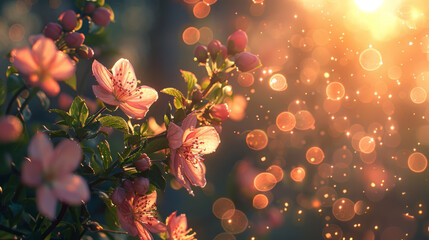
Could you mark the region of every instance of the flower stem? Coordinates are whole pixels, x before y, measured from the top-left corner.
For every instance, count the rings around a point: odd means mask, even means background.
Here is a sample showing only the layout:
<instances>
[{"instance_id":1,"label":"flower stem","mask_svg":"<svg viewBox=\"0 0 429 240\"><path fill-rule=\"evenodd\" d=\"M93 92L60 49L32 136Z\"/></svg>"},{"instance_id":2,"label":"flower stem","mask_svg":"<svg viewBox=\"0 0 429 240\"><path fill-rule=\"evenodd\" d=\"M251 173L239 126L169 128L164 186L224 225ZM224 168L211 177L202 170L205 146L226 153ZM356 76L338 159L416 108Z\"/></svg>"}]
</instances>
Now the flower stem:
<instances>
[{"instance_id":1,"label":"flower stem","mask_svg":"<svg viewBox=\"0 0 429 240\"><path fill-rule=\"evenodd\" d=\"M9 103L6 111L6 115L9 114L13 105L13 104L21 93L26 89L28 88L26 86L22 86L13 96Z\"/></svg>"},{"instance_id":2,"label":"flower stem","mask_svg":"<svg viewBox=\"0 0 429 240\"><path fill-rule=\"evenodd\" d=\"M87 123L90 124L102 113L106 110L106 107L105 106L101 108L93 115L92 114L90 121Z\"/></svg>"},{"instance_id":3,"label":"flower stem","mask_svg":"<svg viewBox=\"0 0 429 240\"><path fill-rule=\"evenodd\" d=\"M61 221L65 214L68 207L68 205L63 203L61 208L60 212L57 217L52 223L46 231L42 234L41 239L45 239L55 228Z\"/></svg>"},{"instance_id":4,"label":"flower stem","mask_svg":"<svg viewBox=\"0 0 429 240\"><path fill-rule=\"evenodd\" d=\"M1 225L0 226L0 230L3 231L13 234L17 236L24 236L25 234L17 230Z\"/></svg>"}]
</instances>

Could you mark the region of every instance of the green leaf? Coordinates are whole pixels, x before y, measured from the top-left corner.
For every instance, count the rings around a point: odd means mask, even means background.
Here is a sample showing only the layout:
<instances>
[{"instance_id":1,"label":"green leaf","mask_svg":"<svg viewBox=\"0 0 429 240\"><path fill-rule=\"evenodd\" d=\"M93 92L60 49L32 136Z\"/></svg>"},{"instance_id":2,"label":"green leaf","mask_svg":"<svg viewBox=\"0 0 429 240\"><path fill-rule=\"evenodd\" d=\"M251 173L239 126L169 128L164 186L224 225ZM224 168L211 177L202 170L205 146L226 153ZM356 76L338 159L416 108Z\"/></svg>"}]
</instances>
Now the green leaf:
<instances>
[{"instance_id":1,"label":"green leaf","mask_svg":"<svg viewBox=\"0 0 429 240\"><path fill-rule=\"evenodd\" d=\"M65 121L66 125L71 125L73 121L73 119L70 115L69 113L59 109L50 109L49 112L51 112L52 114L52 112L57 114L58 115Z\"/></svg>"},{"instance_id":2,"label":"green leaf","mask_svg":"<svg viewBox=\"0 0 429 240\"><path fill-rule=\"evenodd\" d=\"M196 77L193 73L188 71L180 70L182 76L187 84L188 96L191 93L194 88L194 87L197 83L197 81L198 81Z\"/></svg>"},{"instance_id":3,"label":"green leaf","mask_svg":"<svg viewBox=\"0 0 429 240\"><path fill-rule=\"evenodd\" d=\"M24 86L24 81L21 77L16 74L12 74L7 77L7 92L11 94L13 94L19 89L23 86Z\"/></svg>"},{"instance_id":4,"label":"green leaf","mask_svg":"<svg viewBox=\"0 0 429 240\"><path fill-rule=\"evenodd\" d=\"M18 70L13 66L8 66L8 67L6 71L6 77L8 77L12 74L17 74L18 72Z\"/></svg>"},{"instance_id":5,"label":"green leaf","mask_svg":"<svg viewBox=\"0 0 429 240\"><path fill-rule=\"evenodd\" d=\"M85 138L90 139L96 137L98 133L101 126L102 126L100 122L94 122L85 126L84 128L87 132L87 137Z\"/></svg>"},{"instance_id":6,"label":"green leaf","mask_svg":"<svg viewBox=\"0 0 429 240\"><path fill-rule=\"evenodd\" d=\"M104 168L107 169L110 165L112 161L112 158L109 144L106 139L105 141L99 143L99 144L97 147L100 153L101 158L103 163Z\"/></svg>"},{"instance_id":7,"label":"green leaf","mask_svg":"<svg viewBox=\"0 0 429 240\"><path fill-rule=\"evenodd\" d=\"M98 119L98 121L103 125L101 126L110 127L116 129L125 133L128 133L129 131L127 122L122 118L117 116L112 116L108 115Z\"/></svg>"},{"instance_id":8,"label":"green leaf","mask_svg":"<svg viewBox=\"0 0 429 240\"><path fill-rule=\"evenodd\" d=\"M166 137L161 137L163 138L158 138L149 142L143 151L143 152L148 154L151 153L168 148L168 141Z\"/></svg>"},{"instance_id":9,"label":"green leaf","mask_svg":"<svg viewBox=\"0 0 429 240\"><path fill-rule=\"evenodd\" d=\"M51 137L49 138L63 137L67 138L68 136L68 134L63 130L54 130L52 131L48 131L44 132L46 133Z\"/></svg>"},{"instance_id":10,"label":"green leaf","mask_svg":"<svg viewBox=\"0 0 429 240\"><path fill-rule=\"evenodd\" d=\"M178 98L174 98L174 102L173 102L176 109L182 109L183 105L181 100Z\"/></svg>"},{"instance_id":11,"label":"green leaf","mask_svg":"<svg viewBox=\"0 0 429 240\"><path fill-rule=\"evenodd\" d=\"M77 87L77 79L75 74L73 74L73 76L65 80L64 82L68 85L74 90L76 91Z\"/></svg>"},{"instance_id":12,"label":"green leaf","mask_svg":"<svg viewBox=\"0 0 429 240\"><path fill-rule=\"evenodd\" d=\"M176 123L181 121L186 117L186 113L185 110L181 109L177 109L177 110L174 115L174 122L176 122Z\"/></svg>"},{"instance_id":13,"label":"green leaf","mask_svg":"<svg viewBox=\"0 0 429 240\"><path fill-rule=\"evenodd\" d=\"M46 110L48 110L50 105L50 101L49 99L43 91L38 91L37 94L36 94L39 99L41 103L41 106Z\"/></svg>"},{"instance_id":14,"label":"green leaf","mask_svg":"<svg viewBox=\"0 0 429 240\"><path fill-rule=\"evenodd\" d=\"M1 105L5 102L7 95L6 87L4 82L1 79L0 81L0 105Z\"/></svg>"},{"instance_id":15,"label":"green leaf","mask_svg":"<svg viewBox=\"0 0 429 240\"><path fill-rule=\"evenodd\" d=\"M153 164L150 168L149 171L148 177L150 181L151 184L164 191L166 186L166 181L161 171L158 166Z\"/></svg>"},{"instance_id":16,"label":"green leaf","mask_svg":"<svg viewBox=\"0 0 429 240\"><path fill-rule=\"evenodd\" d=\"M77 96L74 100L70 108L69 112L70 116L74 119L75 126L80 125L80 126L84 126L86 119L88 118L89 112L87 105L86 105L84 100L81 97Z\"/></svg>"},{"instance_id":17,"label":"green leaf","mask_svg":"<svg viewBox=\"0 0 429 240\"><path fill-rule=\"evenodd\" d=\"M180 99L184 99L184 97L182 93L178 90L174 88L165 88L160 91L161 92L169 95Z\"/></svg>"}]
</instances>

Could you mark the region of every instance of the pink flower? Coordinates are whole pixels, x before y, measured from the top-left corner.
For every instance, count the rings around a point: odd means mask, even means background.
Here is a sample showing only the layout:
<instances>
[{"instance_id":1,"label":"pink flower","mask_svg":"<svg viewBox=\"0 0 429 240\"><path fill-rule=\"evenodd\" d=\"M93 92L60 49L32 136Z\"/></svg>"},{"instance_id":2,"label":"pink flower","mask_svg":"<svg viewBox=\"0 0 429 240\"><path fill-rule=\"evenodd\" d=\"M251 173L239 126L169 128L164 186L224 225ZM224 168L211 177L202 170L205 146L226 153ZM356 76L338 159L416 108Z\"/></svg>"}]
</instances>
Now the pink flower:
<instances>
[{"instance_id":1,"label":"pink flower","mask_svg":"<svg viewBox=\"0 0 429 240\"><path fill-rule=\"evenodd\" d=\"M197 119L195 114L191 113L184 119L181 127L171 122L167 131L167 136L171 152L170 161L170 166L172 173L176 178L178 182L186 188L191 195L194 195L190 185L204 187L206 184L205 173L206 169L203 160L202 155L214 152L217 148L220 142L219 136L215 128L207 125L196 129Z\"/></svg>"},{"instance_id":2,"label":"pink flower","mask_svg":"<svg viewBox=\"0 0 429 240\"><path fill-rule=\"evenodd\" d=\"M125 59L119 59L114 65L111 73L101 64L98 61L94 60L92 67L93 74L100 85L93 86L94 95L102 101L110 105L119 106L123 112L131 118L140 119L144 118L149 108L158 98L157 91L150 87L144 86L137 87L137 79L135 75L134 70L130 62Z\"/></svg>"},{"instance_id":3,"label":"pink flower","mask_svg":"<svg viewBox=\"0 0 429 240\"><path fill-rule=\"evenodd\" d=\"M148 121L149 129L152 130L154 135L157 135L166 131L165 123L163 122L160 126L153 117L149 117Z\"/></svg>"},{"instance_id":4,"label":"pink flower","mask_svg":"<svg viewBox=\"0 0 429 240\"><path fill-rule=\"evenodd\" d=\"M21 121L15 116L11 115L7 115L7 116L0 117L0 130L1 128L0 135L0 143L6 143L15 142L20 136L22 132L23 128Z\"/></svg>"},{"instance_id":5,"label":"pink flower","mask_svg":"<svg viewBox=\"0 0 429 240\"><path fill-rule=\"evenodd\" d=\"M37 188L36 195L38 210L44 215L51 219L55 219L57 200L72 205L79 205L84 201L88 201L90 197L89 189L85 180L80 176L72 173L80 164L82 156L82 150L77 142L67 139L59 143L55 149L52 144L47 135L42 133L37 133L30 142L28 151L30 159L23 164L22 169L22 182L28 186Z\"/></svg>"},{"instance_id":6,"label":"pink flower","mask_svg":"<svg viewBox=\"0 0 429 240\"><path fill-rule=\"evenodd\" d=\"M151 164L150 158L146 155L148 154L143 153L136 161L135 159L134 165L138 171L143 171L141 172L148 170L150 168Z\"/></svg>"},{"instance_id":7,"label":"pink flower","mask_svg":"<svg viewBox=\"0 0 429 240\"><path fill-rule=\"evenodd\" d=\"M69 79L74 74L75 66L72 60L64 53L58 50L54 43L51 39L43 37L36 41L31 50L27 47L16 49L12 52L13 63L20 73L23 74L27 81L30 85L39 87L50 96L55 96L60 92L60 87L57 81Z\"/></svg>"},{"instance_id":8,"label":"pink flower","mask_svg":"<svg viewBox=\"0 0 429 240\"><path fill-rule=\"evenodd\" d=\"M210 109L210 115L214 118L220 119L222 121L226 121L224 120L228 119L229 115L228 105L226 104L219 104L212 106Z\"/></svg>"},{"instance_id":9,"label":"pink flower","mask_svg":"<svg viewBox=\"0 0 429 240\"><path fill-rule=\"evenodd\" d=\"M187 222L186 215L182 214L178 216L177 217L176 212L173 212L166 220L168 236L168 240L195 240L196 238L194 237L196 233L189 234L192 230L191 228L187 230Z\"/></svg>"},{"instance_id":10,"label":"pink flower","mask_svg":"<svg viewBox=\"0 0 429 240\"><path fill-rule=\"evenodd\" d=\"M161 222L157 219L156 206L156 201L157 195L156 191L155 191L147 195L136 195L133 193L127 192L126 198L118 207L117 211L118 219L123 229L127 231L129 235L134 236L139 236L140 240L153 240L153 236L149 232L156 233L166 232L166 226Z\"/></svg>"}]
</instances>

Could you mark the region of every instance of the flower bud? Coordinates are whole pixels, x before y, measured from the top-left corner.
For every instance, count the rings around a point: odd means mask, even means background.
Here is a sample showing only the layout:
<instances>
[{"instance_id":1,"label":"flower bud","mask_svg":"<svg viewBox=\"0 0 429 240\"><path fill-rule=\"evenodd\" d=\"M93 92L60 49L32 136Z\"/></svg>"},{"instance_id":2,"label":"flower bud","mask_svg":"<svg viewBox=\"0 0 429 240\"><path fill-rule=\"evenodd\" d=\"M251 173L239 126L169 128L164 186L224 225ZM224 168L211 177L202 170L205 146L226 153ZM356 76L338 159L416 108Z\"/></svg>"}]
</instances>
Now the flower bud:
<instances>
[{"instance_id":1,"label":"flower bud","mask_svg":"<svg viewBox=\"0 0 429 240\"><path fill-rule=\"evenodd\" d=\"M227 42L228 54L233 55L244 51L246 47L248 40L247 34L243 31L241 30L239 30L235 32L228 37Z\"/></svg>"},{"instance_id":2,"label":"flower bud","mask_svg":"<svg viewBox=\"0 0 429 240\"><path fill-rule=\"evenodd\" d=\"M79 56L85 59L90 59L94 56L94 52L93 49L85 45L81 45L78 50L78 52Z\"/></svg>"},{"instance_id":3,"label":"flower bud","mask_svg":"<svg viewBox=\"0 0 429 240\"><path fill-rule=\"evenodd\" d=\"M126 193L124 188L120 187L118 187L112 192L110 197L112 201L115 205L119 205L124 201L126 197Z\"/></svg>"},{"instance_id":4,"label":"flower bud","mask_svg":"<svg viewBox=\"0 0 429 240\"><path fill-rule=\"evenodd\" d=\"M194 53L194 57L196 58L198 62L202 63L206 63L208 56L207 46L199 45L195 48Z\"/></svg>"},{"instance_id":5,"label":"flower bud","mask_svg":"<svg viewBox=\"0 0 429 240\"><path fill-rule=\"evenodd\" d=\"M80 47L83 43L85 39L85 35L81 33L75 32L71 33L67 33L64 38L66 43L68 47L72 48L76 48Z\"/></svg>"},{"instance_id":6,"label":"flower bud","mask_svg":"<svg viewBox=\"0 0 429 240\"><path fill-rule=\"evenodd\" d=\"M125 180L122 184L122 185L125 190L127 194L130 193L134 194L134 187L131 181L129 180Z\"/></svg>"},{"instance_id":7,"label":"flower bud","mask_svg":"<svg viewBox=\"0 0 429 240\"><path fill-rule=\"evenodd\" d=\"M50 22L45 27L43 31L43 34L47 37L55 41L60 37L63 31L62 27L60 24L56 23Z\"/></svg>"},{"instance_id":8,"label":"flower bud","mask_svg":"<svg viewBox=\"0 0 429 240\"><path fill-rule=\"evenodd\" d=\"M258 57L248 52L243 52L239 54L236 57L235 63L239 71L243 72L247 72L253 70L257 68L261 65L261 63Z\"/></svg>"},{"instance_id":9,"label":"flower bud","mask_svg":"<svg viewBox=\"0 0 429 240\"><path fill-rule=\"evenodd\" d=\"M84 7L84 11L87 15L88 14L92 13L95 9L95 7L96 7L94 3L86 3Z\"/></svg>"},{"instance_id":10,"label":"flower bud","mask_svg":"<svg viewBox=\"0 0 429 240\"><path fill-rule=\"evenodd\" d=\"M202 92L200 90L196 89L192 92L192 103L196 104L200 103L203 97Z\"/></svg>"},{"instance_id":11,"label":"flower bud","mask_svg":"<svg viewBox=\"0 0 429 240\"><path fill-rule=\"evenodd\" d=\"M142 172L147 170L149 169L151 165L150 159L144 152L136 161L135 159L134 166L135 166L137 170L142 171Z\"/></svg>"},{"instance_id":12,"label":"flower bud","mask_svg":"<svg viewBox=\"0 0 429 240\"><path fill-rule=\"evenodd\" d=\"M209 52L212 59L216 59L218 52L221 51L221 47L222 45L220 41L218 40L214 40L209 43L207 49L208 47L208 52Z\"/></svg>"},{"instance_id":13,"label":"flower bud","mask_svg":"<svg viewBox=\"0 0 429 240\"><path fill-rule=\"evenodd\" d=\"M148 191L149 187L149 178L139 177L134 180L134 188L136 193L142 195L143 195Z\"/></svg>"},{"instance_id":14,"label":"flower bud","mask_svg":"<svg viewBox=\"0 0 429 240\"><path fill-rule=\"evenodd\" d=\"M228 55L227 48L223 45L222 44L220 48L221 50L222 58L225 59L226 59Z\"/></svg>"},{"instance_id":15,"label":"flower bud","mask_svg":"<svg viewBox=\"0 0 429 240\"><path fill-rule=\"evenodd\" d=\"M15 116L11 115L7 115L7 116L0 117L0 130L1 128L0 135L0 143L6 143L15 142L20 136L22 132L23 128L21 121Z\"/></svg>"},{"instance_id":16,"label":"flower bud","mask_svg":"<svg viewBox=\"0 0 429 240\"><path fill-rule=\"evenodd\" d=\"M212 106L210 109L210 115L214 118L220 119L221 121L225 121L229 116L229 112L227 104L219 104Z\"/></svg>"},{"instance_id":17,"label":"flower bud","mask_svg":"<svg viewBox=\"0 0 429 240\"><path fill-rule=\"evenodd\" d=\"M77 25L77 18L76 13L72 10L67 10L60 15L59 19L61 24L66 31L72 31Z\"/></svg>"},{"instance_id":18,"label":"flower bud","mask_svg":"<svg viewBox=\"0 0 429 240\"><path fill-rule=\"evenodd\" d=\"M93 12L92 17L92 21L97 25L103 27L108 26L111 20L110 18L111 14L111 13L109 10L103 7L99 7Z\"/></svg>"}]
</instances>

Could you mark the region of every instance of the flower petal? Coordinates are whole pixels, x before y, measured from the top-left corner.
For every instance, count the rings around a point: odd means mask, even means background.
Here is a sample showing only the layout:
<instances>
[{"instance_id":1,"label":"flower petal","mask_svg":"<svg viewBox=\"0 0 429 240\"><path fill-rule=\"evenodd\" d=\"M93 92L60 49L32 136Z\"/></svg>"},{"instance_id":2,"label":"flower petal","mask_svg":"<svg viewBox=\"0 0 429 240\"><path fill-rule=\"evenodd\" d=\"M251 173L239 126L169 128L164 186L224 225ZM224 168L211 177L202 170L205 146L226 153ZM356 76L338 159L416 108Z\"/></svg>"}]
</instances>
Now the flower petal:
<instances>
[{"instance_id":1,"label":"flower petal","mask_svg":"<svg viewBox=\"0 0 429 240\"><path fill-rule=\"evenodd\" d=\"M183 135L184 133L182 129L174 123L170 123L170 124L167 130L167 137L169 144L170 149L176 149L180 147L183 143Z\"/></svg>"},{"instance_id":2,"label":"flower petal","mask_svg":"<svg viewBox=\"0 0 429 240\"><path fill-rule=\"evenodd\" d=\"M47 135L43 133L38 132L32 139L30 142L28 151L29 153L29 158L33 161L37 161L41 162L45 161L50 158L53 152L53 146Z\"/></svg>"},{"instance_id":3,"label":"flower petal","mask_svg":"<svg viewBox=\"0 0 429 240\"><path fill-rule=\"evenodd\" d=\"M131 91L135 89L137 85L137 78L136 78L134 70L129 60L121 58L116 62L112 68L113 77L115 78L122 87L122 88L127 90L131 90Z\"/></svg>"},{"instance_id":4,"label":"flower petal","mask_svg":"<svg viewBox=\"0 0 429 240\"><path fill-rule=\"evenodd\" d=\"M33 161L29 160L31 161L25 161L22 166L21 179L23 183L31 187L35 187L39 186L42 182L42 174L43 166L41 162L39 161Z\"/></svg>"},{"instance_id":5,"label":"flower petal","mask_svg":"<svg viewBox=\"0 0 429 240\"><path fill-rule=\"evenodd\" d=\"M92 85L93 91L96 97L97 98L106 103L110 105L112 105L116 106L120 104L113 95L113 94L99 85Z\"/></svg>"},{"instance_id":6,"label":"flower petal","mask_svg":"<svg viewBox=\"0 0 429 240\"><path fill-rule=\"evenodd\" d=\"M61 177L65 175L74 171L79 165L81 161L82 157L82 151L79 145L76 141L71 140L67 139L62 141L57 145L51 158L47 161L45 161L47 165L44 165L45 169L49 169L53 171L57 177Z\"/></svg>"},{"instance_id":7,"label":"flower petal","mask_svg":"<svg viewBox=\"0 0 429 240\"><path fill-rule=\"evenodd\" d=\"M150 231L150 232L155 233L159 233L167 231L166 225L165 224L161 222L157 219L153 217L145 217L143 221L144 223L145 221L144 227Z\"/></svg>"},{"instance_id":8,"label":"flower petal","mask_svg":"<svg viewBox=\"0 0 429 240\"><path fill-rule=\"evenodd\" d=\"M154 191L151 193L146 195L140 196L142 195L137 195L134 200L133 205L133 207L137 209L138 208L143 211L146 212L150 211L155 203L156 203L157 193L158 192Z\"/></svg>"},{"instance_id":9,"label":"flower petal","mask_svg":"<svg viewBox=\"0 0 429 240\"><path fill-rule=\"evenodd\" d=\"M133 236L137 236L138 232L138 230L134 221L132 218L132 208L129 204L127 201L124 202L118 206L117 210L117 214L119 222L122 228L127 231L129 235Z\"/></svg>"},{"instance_id":10,"label":"flower petal","mask_svg":"<svg viewBox=\"0 0 429 240\"><path fill-rule=\"evenodd\" d=\"M191 159L187 159L187 161L184 161L184 164L181 169L182 169L187 178L189 179L190 183L194 185L194 186L205 187L206 183L205 172L206 174L206 169L204 163L198 159L199 160L194 161Z\"/></svg>"},{"instance_id":11,"label":"flower petal","mask_svg":"<svg viewBox=\"0 0 429 240\"><path fill-rule=\"evenodd\" d=\"M41 38L34 44L32 48L35 61L42 69L46 70L50 69L51 64L55 58L58 51L58 50L55 44L52 39L46 38Z\"/></svg>"},{"instance_id":12,"label":"flower petal","mask_svg":"<svg viewBox=\"0 0 429 240\"><path fill-rule=\"evenodd\" d=\"M95 59L92 65L92 71L95 77L97 82L106 90L110 92L114 91L113 90L113 78L112 74L108 71L106 67L105 67L100 63L96 60Z\"/></svg>"},{"instance_id":13,"label":"flower petal","mask_svg":"<svg viewBox=\"0 0 429 240\"><path fill-rule=\"evenodd\" d=\"M188 138L184 144L185 145L189 144L193 144L192 149L198 151L198 153L203 154L208 154L213 152L216 151L216 150L220 143L220 138L215 128L210 126L205 126L196 129L192 132L194 133L192 138Z\"/></svg>"},{"instance_id":14,"label":"flower petal","mask_svg":"<svg viewBox=\"0 0 429 240\"><path fill-rule=\"evenodd\" d=\"M175 176L177 181L185 188L186 188L190 195L194 196L194 194L191 188L188 178L183 175L182 167L184 162L187 161L179 154L177 154L172 152L170 159L170 168L171 170L173 175Z\"/></svg>"},{"instance_id":15,"label":"flower petal","mask_svg":"<svg viewBox=\"0 0 429 240\"><path fill-rule=\"evenodd\" d=\"M71 77L75 71L75 66L73 62L68 56L68 55L60 51L58 51L54 60L51 64L50 69L50 73L53 78L57 80L64 80Z\"/></svg>"},{"instance_id":16,"label":"flower petal","mask_svg":"<svg viewBox=\"0 0 429 240\"><path fill-rule=\"evenodd\" d=\"M53 78L49 77L48 78L43 80L40 84L41 89L47 94L52 97L57 96L60 91L60 87L58 83Z\"/></svg>"},{"instance_id":17,"label":"flower petal","mask_svg":"<svg viewBox=\"0 0 429 240\"><path fill-rule=\"evenodd\" d=\"M145 107L143 108L137 108L132 106L127 103L123 103L119 105L120 109L128 116L137 120L143 119L145 116L148 110L149 109Z\"/></svg>"},{"instance_id":18,"label":"flower petal","mask_svg":"<svg viewBox=\"0 0 429 240\"><path fill-rule=\"evenodd\" d=\"M51 220L55 219L55 215L57 203L57 200L52 190L47 187L47 186L43 185L38 188L37 187L36 195L37 201L37 205L39 212L46 216Z\"/></svg>"},{"instance_id":19,"label":"flower petal","mask_svg":"<svg viewBox=\"0 0 429 240\"><path fill-rule=\"evenodd\" d=\"M24 47L24 48L17 49L13 51L12 56L13 54L13 64L19 71L25 75L29 75L36 72L38 70L38 66L34 59L31 51L28 47Z\"/></svg>"},{"instance_id":20,"label":"flower petal","mask_svg":"<svg viewBox=\"0 0 429 240\"><path fill-rule=\"evenodd\" d=\"M137 224L136 225L138 231L138 235L140 240L151 240L155 239L153 237L150 233L142 224L139 223Z\"/></svg>"},{"instance_id":21,"label":"flower petal","mask_svg":"<svg viewBox=\"0 0 429 240\"><path fill-rule=\"evenodd\" d=\"M195 113L191 113L183 120L182 125L181 127L184 132L187 129L195 128L197 123L197 117Z\"/></svg>"},{"instance_id":22,"label":"flower petal","mask_svg":"<svg viewBox=\"0 0 429 240\"><path fill-rule=\"evenodd\" d=\"M149 108L158 98L158 94L156 90L150 87L146 86L141 86L132 91L132 92L130 97L122 99L132 106L139 108L139 106Z\"/></svg>"},{"instance_id":23,"label":"flower petal","mask_svg":"<svg viewBox=\"0 0 429 240\"><path fill-rule=\"evenodd\" d=\"M53 190L56 196L59 200L72 205L79 205L82 201L86 202L90 199L90 194L88 186L85 180L80 176L72 174L63 177L54 182L53 183Z\"/></svg>"}]
</instances>

